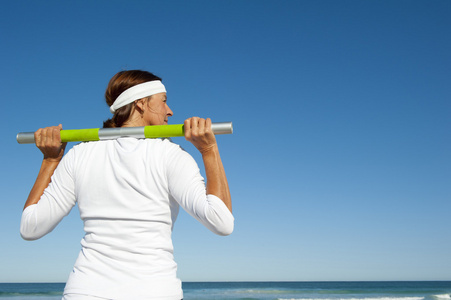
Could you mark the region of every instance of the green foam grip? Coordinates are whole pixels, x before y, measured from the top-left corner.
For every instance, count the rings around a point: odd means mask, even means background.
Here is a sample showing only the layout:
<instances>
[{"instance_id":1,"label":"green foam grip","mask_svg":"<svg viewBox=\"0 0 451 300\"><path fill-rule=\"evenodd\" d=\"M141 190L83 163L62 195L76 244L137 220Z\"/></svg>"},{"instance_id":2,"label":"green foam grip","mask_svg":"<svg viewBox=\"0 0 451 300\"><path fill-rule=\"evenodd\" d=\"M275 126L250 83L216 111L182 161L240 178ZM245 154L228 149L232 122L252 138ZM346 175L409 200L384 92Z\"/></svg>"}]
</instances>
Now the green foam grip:
<instances>
[{"instance_id":1,"label":"green foam grip","mask_svg":"<svg viewBox=\"0 0 451 300\"><path fill-rule=\"evenodd\" d=\"M62 130L60 131L61 141L64 142L88 141L98 141L99 139L99 128L93 128L91 129L86 129L66 130Z\"/></svg>"},{"instance_id":2,"label":"green foam grip","mask_svg":"<svg viewBox=\"0 0 451 300\"><path fill-rule=\"evenodd\" d=\"M184 125L182 124L176 124L172 125L163 125L145 126L144 129L144 136L147 138L154 138L169 137L173 137L184 136Z\"/></svg>"}]
</instances>

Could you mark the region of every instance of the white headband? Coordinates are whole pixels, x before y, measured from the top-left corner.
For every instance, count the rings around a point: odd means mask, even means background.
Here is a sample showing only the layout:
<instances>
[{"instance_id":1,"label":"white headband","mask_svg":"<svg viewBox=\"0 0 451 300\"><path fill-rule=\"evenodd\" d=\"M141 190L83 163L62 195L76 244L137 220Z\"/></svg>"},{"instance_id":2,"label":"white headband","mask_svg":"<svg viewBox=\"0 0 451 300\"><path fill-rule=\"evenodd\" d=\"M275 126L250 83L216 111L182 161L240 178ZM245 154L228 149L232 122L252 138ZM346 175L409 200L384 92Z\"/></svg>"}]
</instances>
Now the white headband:
<instances>
[{"instance_id":1,"label":"white headband","mask_svg":"<svg viewBox=\"0 0 451 300\"><path fill-rule=\"evenodd\" d=\"M120 108L128 104L140 99L159 93L166 92L164 85L158 80L154 80L156 81L151 81L136 85L126 90L119 95L114 102L110 107L110 112L113 113Z\"/></svg>"}]
</instances>

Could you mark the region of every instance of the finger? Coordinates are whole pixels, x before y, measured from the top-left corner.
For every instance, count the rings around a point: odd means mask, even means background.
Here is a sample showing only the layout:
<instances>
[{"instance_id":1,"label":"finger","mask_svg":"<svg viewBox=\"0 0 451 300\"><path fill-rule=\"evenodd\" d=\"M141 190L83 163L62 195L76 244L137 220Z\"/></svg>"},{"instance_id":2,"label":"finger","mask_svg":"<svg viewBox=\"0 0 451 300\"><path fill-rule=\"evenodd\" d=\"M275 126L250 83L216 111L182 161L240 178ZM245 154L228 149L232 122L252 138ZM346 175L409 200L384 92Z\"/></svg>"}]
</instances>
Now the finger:
<instances>
[{"instance_id":1,"label":"finger","mask_svg":"<svg viewBox=\"0 0 451 300\"><path fill-rule=\"evenodd\" d=\"M57 140L56 136L55 135L56 131L57 131L56 127L51 127L49 131L49 144L53 146L54 145L56 144Z\"/></svg>"},{"instance_id":2,"label":"finger","mask_svg":"<svg viewBox=\"0 0 451 300\"><path fill-rule=\"evenodd\" d=\"M200 118L198 122L198 131L199 135L204 135L205 133L205 119Z\"/></svg>"},{"instance_id":3,"label":"finger","mask_svg":"<svg viewBox=\"0 0 451 300\"><path fill-rule=\"evenodd\" d=\"M43 128L42 130L41 141L41 145L45 145L47 142L47 140L48 128Z\"/></svg>"},{"instance_id":4,"label":"finger","mask_svg":"<svg viewBox=\"0 0 451 300\"><path fill-rule=\"evenodd\" d=\"M34 133L36 147L37 146L39 147L41 145L42 137L42 130L41 128L39 129Z\"/></svg>"},{"instance_id":5,"label":"finger","mask_svg":"<svg viewBox=\"0 0 451 300\"><path fill-rule=\"evenodd\" d=\"M67 142L64 142L64 144L61 140L61 134L62 126L60 123L59 126L54 127L53 134L53 138L54 146L59 147L60 147L60 151L64 151L67 144Z\"/></svg>"},{"instance_id":6,"label":"finger","mask_svg":"<svg viewBox=\"0 0 451 300\"><path fill-rule=\"evenodd\" d=\"M66 141L66 143L62 143L61 140L61 131L63 128L62 124L60 124L58 125L57 138L60 144L61 143L64 146L63 149L67 143Z\"/></svg>"},{"instance_id":7,"label":"finger","mask_svg":"<svg viewBox=\"0 0 451 300\"><path fill-rule=\"evenodd\" d=\"M46 132L46 136L47 140L46 139L47 145L48 145L52 146L54 143L54 137L55 127L49 127Z\"/></svg>"},{"instance_id":8,"label":"finger","mask_svg":"<svg viewBox=\"0 0 451 300\"><path fill-rule=\"evenodd\" d=\"M210 118L207 118L206 120L205 129L206 127L206 132L210 132L208 133L212 132L211 126L212 124L212 122Z\"/></svg>"},{"instance_id":9,"label":"finger","mask_svg":"<svg viewBox=\"0 0 451 300\"><path fill-rule=\"evenodd\" d=\"M57 139L61 144L61 134L60 132L63 128L62 124L59 124L57 127L58 131L57 129Z\"/></svg>"},{"instance_id":10,"label":"finger","mask_svg":"<svg viewBox=\"0 0 451 300\"><path fill-rule=\"evenodd\" d=\"M185 139L188 140L190 139L191 135L191 119L186 119L184 122L184 129Z\"/></svg>"},{"instance_id":11,"label":"finger","mask_svg":"<svg viewBox=\"0 0 451 300\"><path fill-rule=\"evenodd\" d=\"M194 136L198 136L199 130L198 121L199 123L199 118L197 117L192 117L194 118L190 118L192 119L191 126L191 134Z\"/></svg>"},{"instance_id":12,"label":"finger","mask_svg":"<svg viewBox=\"0 0 451 300\"><path fill-rule=\"evenodd\" d=\"M53 145L53 139L54 127L50 127L46 129L46 141L47 145Z\"/></svg>"},{"instance_id":13,"label":"finger","mask_svg":"<svg viewBox=\"0 0 451 300\"><path fill-rule=\"evenodd\" d=\"M52 143L54 143L55 145L59 144L57 145L61 144L60 132L61 130L60 126L56 127L53 127L52 132Z\"/></svg>"}]
</instances>

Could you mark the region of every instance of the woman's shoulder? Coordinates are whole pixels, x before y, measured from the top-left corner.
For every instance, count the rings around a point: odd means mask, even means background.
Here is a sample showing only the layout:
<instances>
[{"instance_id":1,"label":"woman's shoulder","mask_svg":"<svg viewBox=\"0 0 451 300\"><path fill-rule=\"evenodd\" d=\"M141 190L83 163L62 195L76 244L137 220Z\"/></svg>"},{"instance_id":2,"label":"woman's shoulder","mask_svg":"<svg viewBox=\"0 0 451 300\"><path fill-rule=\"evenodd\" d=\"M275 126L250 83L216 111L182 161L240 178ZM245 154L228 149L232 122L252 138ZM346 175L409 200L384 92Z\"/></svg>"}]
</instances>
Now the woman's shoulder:
<instances>
[{"instance_id":1,"label":"woman's shoulder","mask_svg":"<svg viewBox=\"0 0 451 300\"><path fill-rule=\"evenodd\" d=\"M87 154L91 152L90 149L92 149L94 146L95 142L81 142L77 144L76 144L68 150L64 156L68 159L71 158L71 159L75 159L75 157L84 156L82 155Z\"/></svg>"},{"instance_id":2,"label":"woman's shoulder","mask_svg":"<svg viewBox=\"0 0 451 300\"><path fill-rule=\"evenodd\" d=\"M159 153L170 160L178 159L187 160L193 160L192 156L184 149L178 144L168 138L161 139L145 139L144 142L149 143L153 145L153 147L148 147L151 152L155 151Z\"/></svg>"},{"instance_id":3,"label":"woman's shoulder","mask_svg":"<svg viewBox=\"0 0 451 300\"><path fill-rule=\"evenodd\" d=\"M108 148L120 148L124 150L136 150L140 148L146 148L151 151L159 149L163 152L170 153L182 152L187 153L179 144L175 143L169 138L157 139L144 139L126 138L122 138L117 140L108 140L89 142L84 142L74 145L69 151L78 153L95 151L97 150L104 151Z\"/></svg>"},{"instance_id":4,"label":"woman's shoulder","mask_svg":"<svg viewBox=\"0 0 451 300\"><path fill-rule=\"evenodd\" d=\"M159 148L166 153L170 153L185 152L185 150L178 144L172 141L171 139L167 138L159 138L157 139L146 139L142 140L143 142Z\"/></svg>"},{"instance_id":5,"label":"woman's shoulder","mask_svg":"<svg viewBox=\"0 0 451 300\"><path fill-rule=\"evenodd\" d=\"M99 145L98 141L89 141L87 142L81 142L77 144L76 144L69 150L72 151L76 152L79 151L85 151L94 147L97 145Z\"/></svg>"}]
</instances>

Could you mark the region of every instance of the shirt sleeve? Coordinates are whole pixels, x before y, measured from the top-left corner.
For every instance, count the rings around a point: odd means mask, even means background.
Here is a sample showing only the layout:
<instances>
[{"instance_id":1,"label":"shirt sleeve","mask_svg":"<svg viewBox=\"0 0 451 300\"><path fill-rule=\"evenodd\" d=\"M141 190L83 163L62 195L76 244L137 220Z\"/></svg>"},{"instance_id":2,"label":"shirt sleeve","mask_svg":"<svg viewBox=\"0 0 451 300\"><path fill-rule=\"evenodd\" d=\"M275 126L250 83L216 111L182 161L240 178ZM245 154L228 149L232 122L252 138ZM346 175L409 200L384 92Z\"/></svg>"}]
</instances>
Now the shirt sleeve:
<instances>
[{"instance_id":1,"label":"shirt sleeve","mask_svg":"<svg viewBox=\"0 0 451 300\"><path fill-rule=\"evenodd\" d=\"M179 147L179 146L173 145L177 146L171 149L168 154L167 171L167 178L170 193L183 209L214 233L223 236L231 234L234 228L234 217L222 200L216 196L211 194L207 195L204 179L200 174L199 168L193 157Z\"/></svg>"},{"instance_id":2,"label":"shirt sleeve","mask_svg":"<svg viewBox=\"0 0 451 300\"><path fill-rule=\"evenodd\" d=\"M51 182L45 190L38 203L29 206L23 211L20 226L20 233L23 239L28 240L37 240L53 230L58 224L71 210L76 203L74 189L74 182L72 174L73 156L73 148L63 158L51 178Z\"/></svg>"}]
</instances>

